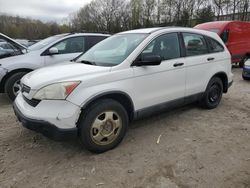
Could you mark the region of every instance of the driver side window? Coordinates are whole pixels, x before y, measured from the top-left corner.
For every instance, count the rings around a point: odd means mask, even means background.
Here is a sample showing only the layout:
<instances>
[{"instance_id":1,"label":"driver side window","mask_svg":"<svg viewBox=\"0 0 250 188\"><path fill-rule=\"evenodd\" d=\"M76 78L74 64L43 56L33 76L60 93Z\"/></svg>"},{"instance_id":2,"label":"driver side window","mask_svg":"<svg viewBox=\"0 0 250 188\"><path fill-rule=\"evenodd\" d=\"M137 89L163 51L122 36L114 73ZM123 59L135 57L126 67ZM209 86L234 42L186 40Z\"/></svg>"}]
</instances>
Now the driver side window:
<instances>
[{"instance_id":1,"label":"driver side window","mask_svg":"<svg viewBox=\"0 0 250 188\"><path fill-rule=\"evenodd\" d=\"M160 56L162 60L168 60L175 59L180 57L180 48L179 44L178 35L177 33L168 33L170 34L165 34L158 37L151 42L144 50L141 55L142 57L154 55L158 55Z\"/></svg>"},{"instance_id":2,"label":"driver side window","mask_svg":"<svg viewBox=\"0 0 250 188\"><path fill-rule=\"evenodd\" d=\"M85 51L85 41L84 37L75 37L73 38L69 38L62 41L51 47L51 48L53 47L57 48L59 53L57 54L61 54L76 53L81 53Z\"/></svg>"}]
</instances>

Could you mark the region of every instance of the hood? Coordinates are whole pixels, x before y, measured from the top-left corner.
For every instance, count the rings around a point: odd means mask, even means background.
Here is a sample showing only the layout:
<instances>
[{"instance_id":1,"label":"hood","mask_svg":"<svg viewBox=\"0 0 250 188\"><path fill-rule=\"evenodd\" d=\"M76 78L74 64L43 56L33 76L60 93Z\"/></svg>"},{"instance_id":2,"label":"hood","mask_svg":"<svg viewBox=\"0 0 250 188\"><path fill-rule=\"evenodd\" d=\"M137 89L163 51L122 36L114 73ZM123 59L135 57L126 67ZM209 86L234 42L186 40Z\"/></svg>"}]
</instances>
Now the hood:
<instances>
[{"instance_id":1,"label":"hood","mask_svg":"<svg viewBox=\"0 0 250 188\"><path fill-rule=\"evenodd\" d=\"M9 37L1 33L0 32L0 37L3 38L8 41L14 44L22 49L28 50L27 49L27 47L23 45Z\"/></svg>"},{"instance_id":2,"label":"hood","mask_svg":"<svg viewBox=\"0 0 250 188\"><path fill-rule=\"evenodd\" d=\"M36 70L30 73L23 77L22 82L24 84L28 86L33 90L37 90L47 85L59 82L70 81L75 81L79 80L82 81L88 76L93 76L96 74L105 73L110 71L112 67L104 67L89 65L78 63L66 63L66 64L47 67Z\"/></svg>"},{"instance_id":3,"label":"hood","mask_svg":"<svg viewBox=\"0 0 250 188\"><path fill-rule=\"evenodd\" d=\"M0 45L7 44L11 44L12 46L16 46L14 47L20 50L14 52L12 49L6 49L6 48L2 46L3 48L0 47L0 59L5 59L11 57L20 55L24 54L28 52L26 47L10 38L7 36L1 33L0 34L0 39L2 44Z\"/></svg>"}]
</instances>

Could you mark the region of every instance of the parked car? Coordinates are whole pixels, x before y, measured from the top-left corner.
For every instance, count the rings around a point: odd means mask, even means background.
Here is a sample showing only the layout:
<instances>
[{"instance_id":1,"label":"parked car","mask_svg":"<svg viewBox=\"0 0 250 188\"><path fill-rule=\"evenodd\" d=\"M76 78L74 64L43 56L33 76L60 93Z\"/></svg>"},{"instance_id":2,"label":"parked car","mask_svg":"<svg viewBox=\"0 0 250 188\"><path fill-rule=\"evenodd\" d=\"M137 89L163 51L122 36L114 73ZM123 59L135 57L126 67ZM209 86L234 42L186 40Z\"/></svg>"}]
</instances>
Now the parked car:
<instances>
[{"instance_id":1,"label":"parked car","mask_svg":"<svg viewBox=\"0 0 250 188\"><path fill-rule=\"evenodd\" d=\"M248 60L247 62L246 60L244 67L243 66L243 71L242 76L244 80L250 80L250 60Z\"/></svg>"},{"instance_id":2,"label":"parked car","mask_svg":"<svg viewBox=\"0 0 250 188\"><path fill-rule=\"evenodd\" d=\"M229 52L218 35L211 32L186 28L152 28L129 31L117 34L101 42L92 48L73 63L44 68L27 74L21 81L22 91L17 97L14 103L14 110L17 117L22 122L23 126L57 140L70 138L79 136L81 142L89 151L100 153L116 147L122 140L125 135L129 122L165 109L198 101L204 107L210 109L216 108L220 103L223 93L227 92L232 83L231 62L231 57Z\"/></svg>"},{"instance_id":3,"label":"parked car","mask_svg":"<svg viewBox=\"0 0 250 188\"><path fill-rule=\"evenodd\" d=\"M243 67L244 63L250 56L250 22L232 21L218 21L214 22L210 22L202 24L195 26L195 28L199 29L203 29L215 32L216 33L220 36L226 45L232 56L232 63L239 63L240 67Z\"/></svg>"},{"instance_id":4,"label":"parked car","mask_svg":"<svg viewBox=\"0 0 250 188\"><path fill-rule=\"evenodd\" d=\"M34 40L20 39L15 39L15 41L16 41L24 46L28 47L40 41L41 40Z\"/></svg>"},{"instance_id":5,"label":"parked car","mask_svg":"<svg viewBox=\"0 0 250 188\"><path fill-rule=\"evenodd\" d=\"M28 53L23 54L17 57L11 57L4 59L0 60L0 93L7 93L10 99L14 100L17 94L20 90L20 79L27 73L39 68L46 66L54 65L65 61L69 61L73 59L81 54L86 51L97 43L106 38L110 36L106 34L90 33L67 33L53 36L43 40L33 45L28 48Z\"/></svg>"},{"instance_id":6,"label":"parked car","mask_svg":"<svg viewBox=\"0 0 250 188\"><path fill-rule=\"evenodd\" d=\"M1 33L0 34L0 59L1 59L13 56L24 54L27 52L27 48L19 43L15 41L9 37Z\"/></svg>"},{"instance_id":7,"label":"parked car","mask_svg":"<svg viewBox=\"0 0 250 188\"><path fill-rule=\"evenodd\" d=\"M41 40L29 40L27 46L29 47L35 44Z\"/></svg>"},{"instance_id":8,"label":"parked car","mask_svg":"<svg viewBox=\"0 0 250 188\"><path fill-rule=\"evenodd\" d=\"M13 48L9 43L5 42L0 42L0 53L3 54L11 54L13 52Z\"/></svg>"}]
</instances>

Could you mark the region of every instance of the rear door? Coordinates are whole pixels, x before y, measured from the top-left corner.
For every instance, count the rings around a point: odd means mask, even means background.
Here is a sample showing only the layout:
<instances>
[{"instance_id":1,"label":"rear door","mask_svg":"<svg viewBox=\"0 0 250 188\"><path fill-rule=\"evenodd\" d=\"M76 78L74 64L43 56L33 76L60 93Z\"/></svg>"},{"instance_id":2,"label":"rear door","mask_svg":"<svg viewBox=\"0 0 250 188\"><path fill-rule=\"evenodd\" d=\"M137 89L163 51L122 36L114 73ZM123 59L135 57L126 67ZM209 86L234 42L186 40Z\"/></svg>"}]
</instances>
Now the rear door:
<instances>
[{"instance_id":1,"label":"rear door","mask_svg":"<svg viewBox=\"0 0 250 188\"><path fill-rule=\"evenodd\" d=\"M60 63L67 61L69 61L80 55L82 53L86 51L86 39L84 36L81 36L77 37L73 37L65 39L57 43L46 50L42 55L43 56L45 56L45 65L47 66ZM57 48L58 50L58 54L49 55L49 49L51 48Z\"/></svg>"},{"instance_id":2,"label":"rear door","mask_svg":"<svg viewBox=\"0 0 250 188\"><path fill-rule=\"evenodd\" d=\"M191 33L183 33L183 37L186 54L186 58L185 59L187 75L186 80L186 92L185 96L190 97L196 94L199 94L205 91L211 73L210 71L216 63L222 61L221 56L219 52L224 51L224 47L217 42L213 39L204 36L199 34Z\"/></svg>"}]
</instances>

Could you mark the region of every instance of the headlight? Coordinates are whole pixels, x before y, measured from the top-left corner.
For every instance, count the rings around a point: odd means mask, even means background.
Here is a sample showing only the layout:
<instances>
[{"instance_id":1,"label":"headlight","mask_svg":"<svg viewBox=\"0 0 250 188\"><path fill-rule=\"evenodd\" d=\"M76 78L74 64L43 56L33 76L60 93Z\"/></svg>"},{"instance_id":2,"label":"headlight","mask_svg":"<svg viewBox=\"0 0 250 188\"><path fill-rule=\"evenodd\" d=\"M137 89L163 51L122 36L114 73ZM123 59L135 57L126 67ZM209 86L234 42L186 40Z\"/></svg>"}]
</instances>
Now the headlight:
<instances>
[{"instance_id":1,"label":"headlight","mask_svg":"<svg viewBox=\"0 0 250 188\"><path fill-rule=\"evenodd\" d=\"M245 63L246 66L250 66L250 60L247 60Z\"/></svg>"},{"instance_id":2,"label":"headlight","mask_svg":"<svg viewBox=\"0 0 250 188\"><path fill-rule=\"evenodd\" d=\"M58 83L52 84L44 87L39 90L38 91L34 96L33 98L35 99L42 100L48 99L49 100L62 100L66 99L69 94L80 84L80 81L71 81L73 82L68 82Z\"/></svg>"}]
</instances>

